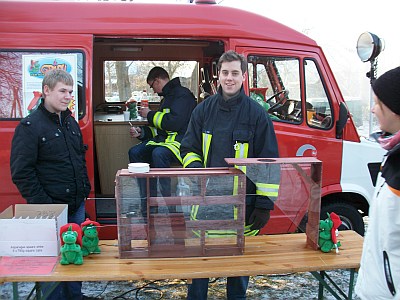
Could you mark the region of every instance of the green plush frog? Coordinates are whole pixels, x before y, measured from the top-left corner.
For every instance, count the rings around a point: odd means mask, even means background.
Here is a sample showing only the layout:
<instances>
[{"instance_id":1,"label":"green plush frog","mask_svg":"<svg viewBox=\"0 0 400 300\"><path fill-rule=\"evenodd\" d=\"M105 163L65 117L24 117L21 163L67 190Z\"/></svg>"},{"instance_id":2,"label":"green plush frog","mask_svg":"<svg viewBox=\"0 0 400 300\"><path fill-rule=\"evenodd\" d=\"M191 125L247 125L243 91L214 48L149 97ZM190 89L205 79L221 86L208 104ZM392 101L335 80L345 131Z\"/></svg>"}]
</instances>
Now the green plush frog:
<instances>
[{"instance_id":1,"label":"green plush frog","mask_svg":"<svg viewBox=\"0 0 400 300\"><path fill-rule=\"evenodd\" d=\"M340 241L337 241L338 229L342 222L341 223L340 217L336 214L332 212L331 214L327 213L328 218L324 220L320 220L319 227L319 238L318 243L321 251L326 253L332 251L330 250L335 249L337 254L339 252L339 248L341 245Z\"/></svg>"},{"instance_id":2,"label":"green plush frog","mask_svg":"<svg viewBox=\"0 0 400 300\"><path fill-rule=\"evenodd\" d=\"M137 119L138 116L137 105L136 101L132 101L127 103L127 109L130 113L130 120L134 120Z\"/></svg>"},{"instance_id":3,"label":"green plush frog","mask_svg":"<svg viewBox=\"0 0 400 300\"><path fill-rule=\"evenodd\" d=\"M92 221L88 218L81 225L83 237L82 238L82 250L83 256L86 256L90 254L96 254L101 253L101 251L98 245L99 243L98 233L100 224L98 222Z\"/></svg>"},{"instance_id":4,"label":"green plush frog","mask_svg":"<svg viewBox=\"0 0 400 300\"><path fill-rule=\"evenodd\" d=\"M68 230L62 233L62 239L64 244L61 247L61 257L60 264L64 265L73 264L79 265L83 264L83 257L82 253L81 246L77 243L79 235L77 231L72 230L72 226L69 226Z\"/></svg>"}]
</instances>

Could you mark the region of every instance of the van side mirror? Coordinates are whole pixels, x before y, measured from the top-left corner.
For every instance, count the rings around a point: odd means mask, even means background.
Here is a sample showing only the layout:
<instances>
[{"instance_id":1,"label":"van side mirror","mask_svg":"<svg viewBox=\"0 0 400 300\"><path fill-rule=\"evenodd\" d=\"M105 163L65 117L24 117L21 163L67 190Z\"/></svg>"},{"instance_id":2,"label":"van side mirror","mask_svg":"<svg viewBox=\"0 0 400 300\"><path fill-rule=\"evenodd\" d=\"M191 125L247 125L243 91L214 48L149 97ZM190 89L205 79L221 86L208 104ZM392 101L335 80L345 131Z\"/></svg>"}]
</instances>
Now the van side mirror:
<instances>
[{"instance_id":1,"label":"van side mirror","mask_svg":"<svg viewBox=\"0 0 400 300\"><path fill-rule=\"evenodd\" d=\"M339 118L337 122L336 123L336 137L337 139L341 139L343 134L343 130L347 122L349 115L348 117L349 112L347 107L345 103L341 102L339 106Z\"/></svg>"}]
</instances>

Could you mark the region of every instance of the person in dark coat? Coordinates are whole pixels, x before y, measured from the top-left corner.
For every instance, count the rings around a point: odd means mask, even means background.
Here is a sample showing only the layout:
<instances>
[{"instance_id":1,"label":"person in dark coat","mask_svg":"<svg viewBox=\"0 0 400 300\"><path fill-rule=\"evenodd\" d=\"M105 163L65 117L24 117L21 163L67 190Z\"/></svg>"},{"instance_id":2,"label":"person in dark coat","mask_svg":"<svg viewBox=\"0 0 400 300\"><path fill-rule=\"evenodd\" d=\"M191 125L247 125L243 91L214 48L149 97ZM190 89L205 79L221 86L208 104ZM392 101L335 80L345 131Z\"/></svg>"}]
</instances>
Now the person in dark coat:
<instances>
[{"instance_id":1,"label":"person in dark coat","mask_svg":"<svg viewBox=\"0 0 400 300\"><path fill-rule=\"evenodd\" d=\"M45 73L42 83L42 96L41 103L38 108L20 121L13 136L10 161L12 179L21 194L26 200L28 204L68 204L68 222L80 224L85 221L85 200L89 195L91 188L87 172L85 156L85 148L81 131L78 123L72 116L68 107L72 99L73 87L73 78L69 73L63 70L51 70ZM66 299L70 300L83 299L81 288L82 282L61 282L47 299ZM42 283L43 293L50 288L48 283Z\"/></svg>"},{"instance_id":2,"label":"person in dark coat","mask_svg":"<svg viewBox=\"0 0 400 300\"><path fill-rule=\"evenodd\" d=\"M130 163L137 163L141 162L149 163L151 168L168 168L173 164L181 164L182 160L180 154L180 143L186 131L190 118L192 112L197 103L195 98L191 91L181 85L179 78L169 79L169 75L166 70L160 67L155 67L150 70L147 78L147 82L151 88L163 98L158 111L153 111L148 108L141 108L139 113L142 117L146 118L149 124L149 126L131 127L130 132L131 137L138 138L141 142L130 149L128 154ZM141 205L142 214L145 218L147 212L146 207L146 194L145 181L140 179ZM169 178L160 179L160 186L162 195L166 197L170 196L171 192L170 182ZM156 181L151 180L151 194L155 196L157 192ZM170 211L175 211L171 206Z\"/></svg>"},{"instance_id":3,"label":"person in dark coat","mask_svg":"<svg viewBox=\"0 0 400 300\"><path fill-rule=\"evenodd\" d=\"M218 64L220 85L217 94L209 97L199 104L194 110L186 133L181 144L181 152L184 168L217 167L228 167L225 158L272 158L279 157L278 147L273 124L265 110L256 102L244 93L243 84L247 70L247 62L243 56L233 51L227 51L220 58ZM263 176L251 177L256 180L249 180L249 174L245 173L248 178L246 185L246 217L245 232L246 236L258 234L259 230L265 226L269 219L271 211L274 207L273 201L277 199L280 177L280 172L266 166ZM227 299L245 299L249 278L248 276L240 276L227 278ZM189 286L187 299L192 300L196 299L200 300L207 299L208 285L209 278L193 279ZM201 211L203 207L193 205L191 215L192 219L201 219L205 217L205 213ZM223 215L234 214L233 210L226 210ZM268 182L261 182L267 178L272 180ZM216 234L220 236L225 233L220 231ZM212 233L207 233L209 238Z\"/></svg>"}]
</instances>

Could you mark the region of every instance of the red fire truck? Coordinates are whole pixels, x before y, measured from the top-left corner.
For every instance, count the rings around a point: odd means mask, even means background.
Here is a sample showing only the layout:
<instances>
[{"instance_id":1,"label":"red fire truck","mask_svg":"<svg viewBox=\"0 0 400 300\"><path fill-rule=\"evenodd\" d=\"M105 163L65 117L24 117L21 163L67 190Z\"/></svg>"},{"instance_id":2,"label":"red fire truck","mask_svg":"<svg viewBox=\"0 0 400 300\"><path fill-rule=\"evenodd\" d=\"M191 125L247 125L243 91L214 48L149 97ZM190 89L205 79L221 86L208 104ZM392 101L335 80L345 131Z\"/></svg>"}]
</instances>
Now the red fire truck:
<instances>
[{"instance_id":1,"label":"red fire truck","mask_svg":"<svg viewBox=\"0 0 400 300\"><path fill-rule=\"evenodd\" d=\"M180 76L182 83L193 91L200 103L207 94L214 93L218 83L216 63L223 52L232 49L244 55L248 61L248 76L244 86L247 94L266 102L277 133L281 157L314 156L323 162L321 214L325 219L326 213L333 211L340 215L345 227L364 233L363 217L368 214L368 202L371 197L383 152L375 143L359 137L340 90L322 50L312 39L271 19L240 10L201 2L194 4L153 4L118 2L60 2L2 1L0 13L0 211L12 204L25 202L10 178L10 147L15 127L37 104L40 92L40 80L47 69L61 67L70 71L76 79L75 95L71 108L79 121L88 150L86 156L92 191L86 207L90 216L110 230L103 230L104 237L116 237L116 216L114 191L116 170L128 167L127 150L137 142L129 137L129 124L123 118L124 103L132 97L143 97L143 90L147 88L145 80L148 70L156 64L166 67L173 77ZM263 232L273 233L294 231L297 227L289 223L275 227L273 219L280 217L274 212L271 221ZM159 97L146 93L151 108L157 108Z\"/></svg>"}]
</instances>

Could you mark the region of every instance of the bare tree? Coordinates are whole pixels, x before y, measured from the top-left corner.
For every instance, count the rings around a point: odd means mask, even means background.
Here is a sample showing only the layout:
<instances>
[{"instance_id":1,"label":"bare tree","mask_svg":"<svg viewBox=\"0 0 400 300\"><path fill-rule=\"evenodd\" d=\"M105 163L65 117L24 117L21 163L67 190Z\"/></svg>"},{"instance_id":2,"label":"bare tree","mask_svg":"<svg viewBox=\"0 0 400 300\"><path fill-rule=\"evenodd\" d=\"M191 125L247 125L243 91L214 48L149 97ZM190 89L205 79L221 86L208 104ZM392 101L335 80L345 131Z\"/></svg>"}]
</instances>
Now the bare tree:
<instances>
[{"instance_id":1,"label":"bare tree","mask_svg":"<svg viewBox=\"0 0 400 300\"><path fill-rule=\"evenodd\" d=\"M117 84L120 101L127 101L131 96L131 87L130 85L128 71L129 67L124 60L115 62L117 80Z\"/></svg>"},{"instance_id":2,"label":"bare tree","mask_svg":"<svg viewBox=\"0 0 400 300\"><path fill-rule=\"evenodd\" d=\"M0 118L15 118L22 117L22 72L21 53L7 52L0 52L0 99L2 99L0 102Z\"/></svg>"}]
</instances>

